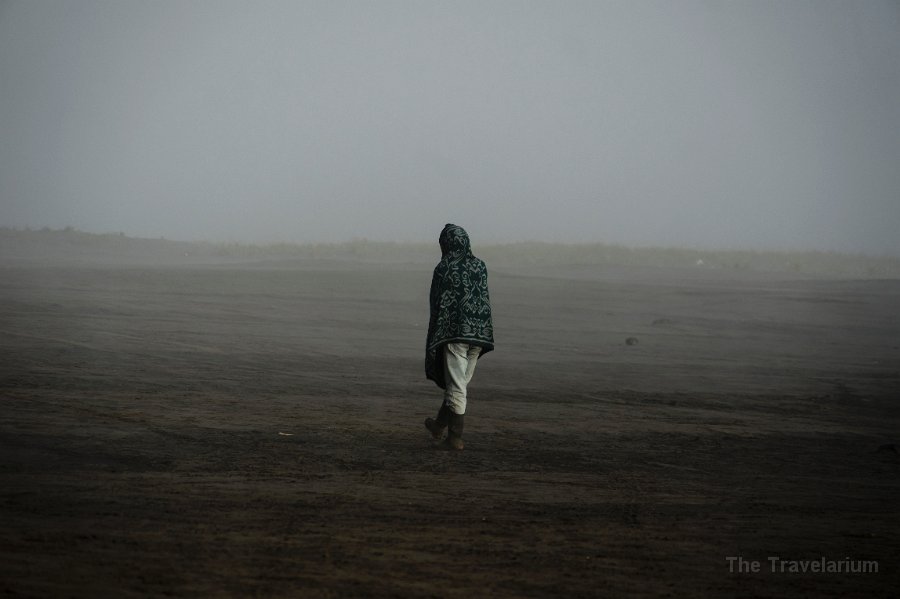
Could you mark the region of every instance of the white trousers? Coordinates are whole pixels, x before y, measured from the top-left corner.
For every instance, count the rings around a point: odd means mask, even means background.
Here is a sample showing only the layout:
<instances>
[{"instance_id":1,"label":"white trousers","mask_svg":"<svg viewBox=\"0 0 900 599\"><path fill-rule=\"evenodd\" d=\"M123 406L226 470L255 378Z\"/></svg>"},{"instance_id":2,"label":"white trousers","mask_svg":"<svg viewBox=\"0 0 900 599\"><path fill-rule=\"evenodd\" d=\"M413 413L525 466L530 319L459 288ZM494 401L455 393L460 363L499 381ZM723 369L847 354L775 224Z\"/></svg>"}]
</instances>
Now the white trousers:
<instances>
[{"instance_id":1,"label":"white trousers","mask_svg":"<svg viewBox=\"0 0 900 599\"><path fill-rule=\"evenodd\" d=\"M445 381L446 385L444 400L450 410L456 414L465 414L466 406L467 386L473 375L478 358L482 348L464 343L450 343L445 346L444 353Z\"/></svg>"}]
</instances>

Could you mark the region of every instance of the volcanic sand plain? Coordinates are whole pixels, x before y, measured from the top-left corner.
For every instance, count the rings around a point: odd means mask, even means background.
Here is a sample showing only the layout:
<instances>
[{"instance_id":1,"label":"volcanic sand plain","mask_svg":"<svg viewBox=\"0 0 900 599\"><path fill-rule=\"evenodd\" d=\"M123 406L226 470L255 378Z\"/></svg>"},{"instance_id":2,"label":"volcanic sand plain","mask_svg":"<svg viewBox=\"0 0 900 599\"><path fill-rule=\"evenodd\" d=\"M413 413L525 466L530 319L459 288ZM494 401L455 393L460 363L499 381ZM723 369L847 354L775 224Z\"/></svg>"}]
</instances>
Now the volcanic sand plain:
<instances>
[{"instance_id":1,"label":"volcanic sand plain","mask_svg":"<svg viewBox=\"0 0 900 599\"><path fill-rule=\"evenodd\" d=\"M440 405L440 390L422 375L430 265L311 260L249 264L4 263L0 269L0 515L0 592L13 597L106 597L181 596L331 597L889 596L899 587L900 409L900 281L802 277L772 273L585 267L489 268L497 349L480 360L471 385L463 453L436 450L421 422ZM770 573L767 559L774 556L787 560L876 560L878 574ZM760 573L729 572L728 556L763 562Z\"/></svg>"}]
</instances>

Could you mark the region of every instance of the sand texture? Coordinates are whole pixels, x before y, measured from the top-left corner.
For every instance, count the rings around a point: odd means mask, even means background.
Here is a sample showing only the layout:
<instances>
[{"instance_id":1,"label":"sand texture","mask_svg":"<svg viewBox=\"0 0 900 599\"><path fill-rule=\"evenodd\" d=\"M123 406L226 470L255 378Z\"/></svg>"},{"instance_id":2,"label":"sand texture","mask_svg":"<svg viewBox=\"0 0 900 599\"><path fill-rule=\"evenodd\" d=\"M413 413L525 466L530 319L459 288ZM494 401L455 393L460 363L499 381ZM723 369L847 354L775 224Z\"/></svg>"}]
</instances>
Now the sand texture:
<instances>
[{"instance_id":1,"label":"sand texture","mask_svg":"<svg viewBox=\"0 0 900 599\"><path fill-rule=\"evenodd\" d=\"M437 411L441 395L422 375L430 265L299 262L290 265L208 264L190 266L5 264L0 273L0 595L14 597L308 597L891 596L900 586L900 408L900 281L793 278L789 275L596 268L490 269L497 349L479 363L470 391L465 452L435 451L421 420ZM878 560L879 574L729 573L727 556L766 562L767 558Z\"/></svg>"}]
</instances>

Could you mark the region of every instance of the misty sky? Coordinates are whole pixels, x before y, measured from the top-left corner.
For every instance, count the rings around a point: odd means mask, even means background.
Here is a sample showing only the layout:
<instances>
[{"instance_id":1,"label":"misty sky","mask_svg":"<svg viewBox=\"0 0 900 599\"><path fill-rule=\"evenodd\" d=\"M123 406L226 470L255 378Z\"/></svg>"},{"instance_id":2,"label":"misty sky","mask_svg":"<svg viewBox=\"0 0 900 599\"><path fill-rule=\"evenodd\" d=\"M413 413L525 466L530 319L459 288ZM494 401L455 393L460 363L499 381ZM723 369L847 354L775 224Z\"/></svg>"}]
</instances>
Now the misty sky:
<instances>
[{"instance_id":1,"label":"misty sky","mask_svg":"<svg viewBox=\"0 0 900 599\"><path fill-rule=\"evenodd\" d=\"M171 239L238 241L434 240L446 221L466 226L476 243L539 240L737 248L820 249L900 254L900 4L897 0L777 1L408 1L9 1L0 1L0 226L61 227Z\"/></svg>"}]
</instances>

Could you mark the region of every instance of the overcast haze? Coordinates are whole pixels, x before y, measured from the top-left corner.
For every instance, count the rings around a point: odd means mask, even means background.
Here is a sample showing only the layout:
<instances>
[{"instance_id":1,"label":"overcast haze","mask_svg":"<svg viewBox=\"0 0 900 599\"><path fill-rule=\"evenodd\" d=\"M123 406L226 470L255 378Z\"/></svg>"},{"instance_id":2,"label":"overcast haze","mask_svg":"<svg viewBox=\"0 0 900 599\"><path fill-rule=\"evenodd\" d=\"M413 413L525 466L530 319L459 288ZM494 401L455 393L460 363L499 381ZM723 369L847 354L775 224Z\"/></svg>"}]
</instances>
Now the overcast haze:
<instances>
[{"instance_id":1,"label":"overcast haze","mask_svg":"<svg viewBox=\"0 0 900 599\"><path fill-rule=\"evenodd\" d=\"M191 240L319 242L359 238L406 241L434 240L446 221L466 226L476 243L532 240L735 248L814 249L900 254L900 3L895 1L611 2L127 2L0 1L0 226L73 227L89 231Z\"/></svg>"}]
</instances>

